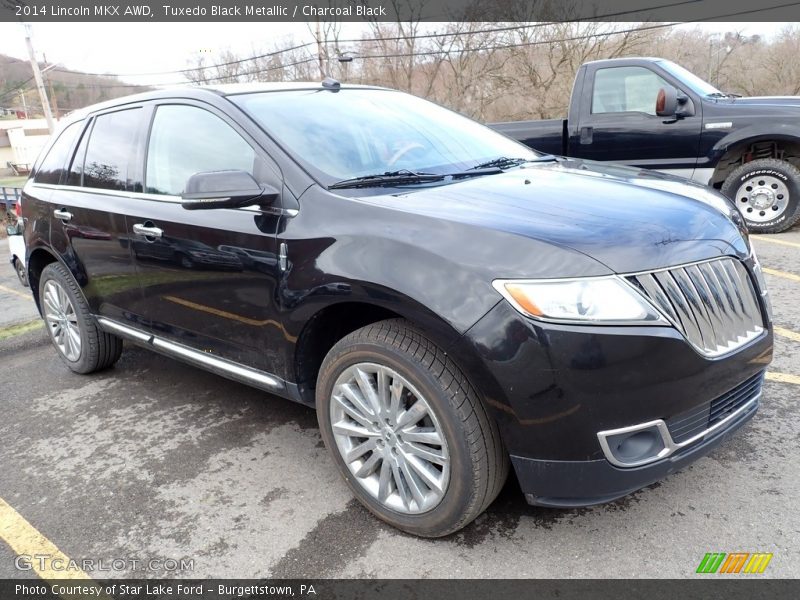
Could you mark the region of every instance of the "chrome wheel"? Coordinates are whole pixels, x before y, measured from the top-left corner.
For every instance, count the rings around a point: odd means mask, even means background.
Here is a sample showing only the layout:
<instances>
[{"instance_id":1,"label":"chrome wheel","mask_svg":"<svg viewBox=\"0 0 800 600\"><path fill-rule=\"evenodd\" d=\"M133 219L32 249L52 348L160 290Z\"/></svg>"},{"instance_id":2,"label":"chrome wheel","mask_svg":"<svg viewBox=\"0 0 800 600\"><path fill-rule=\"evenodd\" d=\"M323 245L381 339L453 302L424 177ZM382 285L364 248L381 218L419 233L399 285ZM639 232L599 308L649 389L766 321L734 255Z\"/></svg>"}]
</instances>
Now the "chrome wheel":
<instances>
[{"instance_id":1,"label":"chrome wheel","mask_svg":"<svg viewBox=\"0 0 800 600\"><path fill-rule=\"evenodd\" d=\"M429 511L441 502L447 489L450 475L450 465L447 444L437 418L428 402L407 380L391 368L373 363L359 363L344 370L334 384L330 406L330 415L334 439L338 450L354 479L363 489L384 506L401 513L416 514Z\"/></svg>"},{"instance_id":2,"label":"chrome wheel","mask_svg":"<svg viewBox=\"0 0 800 600\"><path fill-rule=\"evenodd\" d=\"M76 313L68 294L59 283L53 280L48 280L45 285L42 303L46 322L53 340L60 351L69 361L74 362L79 359L81 352L81 336Z\"/></svg>"},{"instance_id":3,"label":"chrome wheel","mask_svg":"<svg viewBox=\"0 0 800 600\"><path fill-rule=\"evenodd\" d=\"M789 192L785 183L779 178L768 175L759 175L746 180L738 189L736 195L736 205L747 221L762 222L770 221L781 215L787 208L789 200Z\"/></svg>"}]
</instances>

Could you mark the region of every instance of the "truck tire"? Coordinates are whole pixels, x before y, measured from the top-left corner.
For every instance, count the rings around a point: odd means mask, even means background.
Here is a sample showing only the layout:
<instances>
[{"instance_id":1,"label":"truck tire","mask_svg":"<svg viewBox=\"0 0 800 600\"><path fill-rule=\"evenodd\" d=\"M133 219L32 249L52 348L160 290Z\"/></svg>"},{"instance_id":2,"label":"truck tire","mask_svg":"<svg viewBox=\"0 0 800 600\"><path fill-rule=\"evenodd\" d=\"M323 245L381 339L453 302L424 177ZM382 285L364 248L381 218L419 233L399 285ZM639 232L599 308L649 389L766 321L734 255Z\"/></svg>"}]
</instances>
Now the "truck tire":
<instances>
[{"instance_id":1,"label":"truck tire","mask_svg":"<svg viewBox=\"0 0 800 600\"><path fill-rule=\"evenodd\" d=\"M59 263L55 262L45 266L40 278L39 295L41 308L47 330L60 358L70 370L77 373L86 374L110 367L120 358L123 346L122 340L118 337L103 331L99 328L78 285L67 269Z\"/></svg>"},{"instance_id":2,"label":"truck tire","mask_svg":"<svg viewBox=\"0 0 800 600\"><path fill-rule=\"evenodd\" d=\"M461 529L484 511L501 490L509 469L509 460L501 441L496 424L489 416L477 392L457 365L430 339L401 318L372 324L347 335L330 350L320 369L316 395L318 418L323 439L351 490L367 509L386 522L403 531L423 537L441 537Z\"/></svg>"},{"instance_id":3,"label":"truck tire","mask_svg":"<svg viewBox=\"0 0 800 600\"><path fill-rule=\"evenodd\" d=\"M777 233L790 229L800 218L800 170L790 163L775 159L758 159L742 165L733 171L724 182L721 191L734 202L745 220L749 231L753 233Z\"/></svg>"}]
</instances>

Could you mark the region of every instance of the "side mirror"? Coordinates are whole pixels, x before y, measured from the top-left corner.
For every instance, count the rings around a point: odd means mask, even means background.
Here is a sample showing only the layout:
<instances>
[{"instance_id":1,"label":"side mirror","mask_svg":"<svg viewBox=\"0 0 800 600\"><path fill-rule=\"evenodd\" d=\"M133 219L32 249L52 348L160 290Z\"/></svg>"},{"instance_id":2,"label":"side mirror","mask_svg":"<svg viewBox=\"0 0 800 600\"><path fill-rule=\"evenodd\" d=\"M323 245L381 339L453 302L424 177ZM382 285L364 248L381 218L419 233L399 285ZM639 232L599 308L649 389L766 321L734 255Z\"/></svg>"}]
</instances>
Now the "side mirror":
<instances>
[{"instance_id":1,"label":"side mirror","mask_svg":"<svg viewBox=\"0 0 800 600\"><path fill-rule=\"evenodd\" d=\"M182 208L189 210L226 208L237 208L258 204L271 204L279 197L279 191L269 186L262 186L247 171L237 170L198 172L189 177L182 195Z\"/></svg>"},{"instance_id":2,"label":"side mirror","mask_svg":"<svg viewBox=\"0 0 800 600\"><path fill-rule=\"evenodd\" d=\"M671 86L667 86L660 89L657 95L656 104L656 115L663 117L673 117L677 114L679 101L678 100L678 93L677 89Z\"/></svg>"},{"instance_id":3,"label":"side mirror","mask_svg":"<svg viewBox=\"0 0 800 600\"><path fill-rule=\"evenodd\" d=\"M19 228L15 225L7 225L6 227L6 231L8 236L13 236L22 235L22 233Z\"/></svg>"}]
</instances>

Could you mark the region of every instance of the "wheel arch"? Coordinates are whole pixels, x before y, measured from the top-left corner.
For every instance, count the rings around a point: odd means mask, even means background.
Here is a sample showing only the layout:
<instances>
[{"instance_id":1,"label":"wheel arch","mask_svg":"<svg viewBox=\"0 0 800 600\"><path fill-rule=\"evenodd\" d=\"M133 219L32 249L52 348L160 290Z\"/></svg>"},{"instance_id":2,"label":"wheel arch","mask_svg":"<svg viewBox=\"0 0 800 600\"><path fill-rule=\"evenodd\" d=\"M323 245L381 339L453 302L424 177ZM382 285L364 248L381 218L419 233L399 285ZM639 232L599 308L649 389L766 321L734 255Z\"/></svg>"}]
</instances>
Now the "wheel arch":
<instances>
[{"instance_id":1,"label":"wheel arch","mask_svg":"<svg viewBox=\"0 0 800 600\"><path fill-rule=\"evenodd\" d=\"M68 268L58 257L57 253L43 247L39 247L32 250L28 257L26 268L29 285L39 314L42 315L39 293L39 284L42 271L51 263L58 262Z\"/></svg>"},{"instance_id":2,"label":"wheel arch","mask_svg":"<svg viewBox=\"0 0 800 600\"><path fill-rule=\"evenodd\" d=\"M291 370L302 402L313 404L318 372L324 358L337 342L353 331L377 322L390 319L403 319L422 332L446 352L453 353L457 360L463 350L456 344L463 335L444 319L408 298L401 302L381 302L367 296L362 296L315 306L309 313L294 345Z\"/></svg>"},{"instance_id":3,"label":"wheel arch","mask_svg":"<svg viewBox=\"0 0 800 600\"><path fill-rule=\"evenodd\" d=\"M719 140L713 147L711 154L719 157L711 179L711 185L719 189L732 171L742 164L761 158L772 158L783 160L800 168L800 127L789 125L783 125L776 127L765 128L754 126L747 127L733 132Z\"/></svg>"}]
</instances>

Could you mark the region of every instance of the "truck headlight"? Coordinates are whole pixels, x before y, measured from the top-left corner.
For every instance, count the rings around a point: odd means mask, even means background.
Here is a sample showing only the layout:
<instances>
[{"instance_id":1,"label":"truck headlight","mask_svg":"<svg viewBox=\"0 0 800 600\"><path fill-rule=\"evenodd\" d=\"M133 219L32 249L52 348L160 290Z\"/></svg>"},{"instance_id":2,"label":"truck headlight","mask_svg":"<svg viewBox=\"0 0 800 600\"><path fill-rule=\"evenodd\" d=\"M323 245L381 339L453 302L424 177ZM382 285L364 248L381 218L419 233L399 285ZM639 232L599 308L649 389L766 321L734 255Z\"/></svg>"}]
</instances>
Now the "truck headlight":
<instances>
[{"instance_id":1,"label":"truck headlight","mask_svg":"<svg viewBox=\"0 0 800 600\"><path fill-rule=\"evenodd\" d=\"M615 276L603 277L544 280L495 280L492 285L518 311L526 316L547 321L582 323L667 325L668 323L652 305L632 287Z\"/></svg>"}]
</instances>

